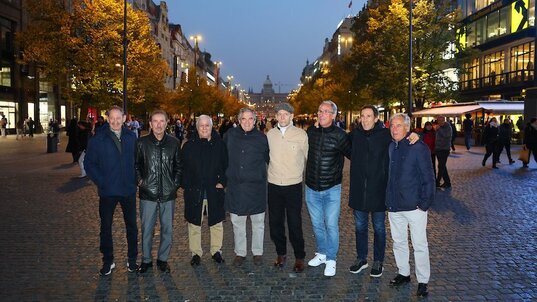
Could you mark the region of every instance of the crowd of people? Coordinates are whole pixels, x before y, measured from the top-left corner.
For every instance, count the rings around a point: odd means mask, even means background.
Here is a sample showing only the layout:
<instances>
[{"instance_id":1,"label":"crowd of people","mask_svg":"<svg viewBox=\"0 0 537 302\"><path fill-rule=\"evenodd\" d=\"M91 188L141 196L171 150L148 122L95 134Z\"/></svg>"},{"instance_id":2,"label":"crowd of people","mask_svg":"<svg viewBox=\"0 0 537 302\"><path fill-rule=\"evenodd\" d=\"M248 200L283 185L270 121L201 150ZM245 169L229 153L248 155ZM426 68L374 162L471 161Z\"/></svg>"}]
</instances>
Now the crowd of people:
<instances>
[{"instance_id":1,"label":"crowd of people","mask_svg":"<svg viewBox=\"0 0 537 302\"><path fill-rule=\"evenodd\" d=\"M428 209L434 199L435 181L430 152L423 139L410 131L410 118L403 113L392 116L389 129L384 127L374 106L365 106L361 111L361 123L349 134L336 125L337 105L331 101L323 101L319 106L317 123L304 130L293 125L294 109L289 103L278 104L275 109L275 125L267 132L258 128L256 112L246 107L238 113L236 125L227 123L217 129L210 116L202 115L185 128L182 121L171 122L173 133L168 133L169 118L166 112L156 109L149 117L149 134L140 137L126 125L127 118L120 106L108 109L108 119L94 133L82 123L77 122L78 136L88 144L72 148L84 154L73 158L83 165L84 173L97 185L99 198L100 232L100 248L102 259L101 275L109 275L116 268L112 238L112 217L118 202L123 210L128 246L126 266L128 271L144 274L153 267L152 242L157 219L160 227L160 245L156 254L156 267L163 272L170 272L168 261L172 243L174 215L178 189L182 188L192 266L200 265L203 254L201 242L203 219L209 224L211 258L216 263L224 263L223 246L223 221L229 212L234 236L234 266L242 266L251 252L253 265L263 265L265 217L268 212L270 238L274 244L277 256L273 263L275 267L284 268L287 262L287 229L294 256L293 272L304 272L306 265L312 267L324 265L324 275L330 277L336 275L339 244L339 224L344 158L351 160L351 181L349 205L353 210L356 224L356 261L348 270L358 274L368 267L368 220L372 217L374 232L374 255L370 276L376 278L382 275L386 242L385 219L388 210L398 274L389 284L396 286L410 282L408 231L412 234L418 285L417 296L426 296L430 271L426 230ZM316 243L315 253L307 262L302 225L303 196L310 216ZM138 228L136 224L136 192L139 198L142 256L138 265ZM251 251L246 248L251 240Z\"/></svg>"}]
</instances>

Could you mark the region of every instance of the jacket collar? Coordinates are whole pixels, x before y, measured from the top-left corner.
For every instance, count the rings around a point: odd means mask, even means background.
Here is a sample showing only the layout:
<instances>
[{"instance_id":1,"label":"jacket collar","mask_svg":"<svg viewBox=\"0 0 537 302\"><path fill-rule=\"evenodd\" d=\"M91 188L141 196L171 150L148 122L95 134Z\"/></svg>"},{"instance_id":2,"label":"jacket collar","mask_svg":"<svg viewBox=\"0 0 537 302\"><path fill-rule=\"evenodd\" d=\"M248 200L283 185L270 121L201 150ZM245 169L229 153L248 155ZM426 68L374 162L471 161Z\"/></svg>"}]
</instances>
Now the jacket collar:
<instances>
[{"instance_id":1,"label":"jacket collar","mask_svg":"<svg viewBox=\"0 0 537 302\"><path fill-rule=\"evenodd\" d=\"M165 133L161 141L158 140L152 131L150 131L149 136L151 138L151 142L154 144L158 144L165 143L167 140L167 136L169 136Z\"/></svg>"}]
</instances>

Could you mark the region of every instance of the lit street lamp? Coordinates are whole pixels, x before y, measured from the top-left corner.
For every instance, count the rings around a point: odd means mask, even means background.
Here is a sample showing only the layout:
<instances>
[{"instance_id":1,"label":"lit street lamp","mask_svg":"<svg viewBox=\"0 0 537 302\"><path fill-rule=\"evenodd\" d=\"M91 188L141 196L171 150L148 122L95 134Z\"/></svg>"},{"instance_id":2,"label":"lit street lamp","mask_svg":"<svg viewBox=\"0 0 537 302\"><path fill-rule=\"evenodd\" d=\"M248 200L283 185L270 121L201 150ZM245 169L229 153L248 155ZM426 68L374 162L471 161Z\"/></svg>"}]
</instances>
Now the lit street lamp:
<instances>
[{"instance_id":1,"label":"lit street lamp","mask_svg":"<svg viewBox=\"0 0 537 302\"><path fill-rule=\"evenodd\" d=\"M412 48L413 40L413 28L412 24L413 14L412 10L413 6L413 2L414 1L410 0L409 5L409 75L408 84L409 88L408 103L408 114L411 118L413 109L412 87L412 67L413 63L412 58L412 52L413 46Z\"/></svg>"},{"instance_id":2,"label":"lit street lamp","mask_svg":"<svg viewBox=\"0 0 537 302\"><path fill-rule=\"evenodd\" d=\"M201 42L202 36L200 35L193 35L195 36L190 36L190 40L192 40L195 42L194 53L194 68L197 68L197 53L199 50L199 46L198 44L200 40Z\"/></svg>"},{"instance_id":3,"label":"lit street lamp","mask_svg":"<svg viewBox=\"0 0 537 302\"><path fill-rule=\"evenodd\" d=\"M220 67L222 64L222 62L221 61L217 61L214 63L216 68L215 74L216 76L216 86L218 90L219 88L219 75Z\"/></svg>"},{"instance_id":4,"label":"lit street lamp","mask_svg":"<svg viewBox=\"0 0 537 302\"><path fill-rule=\"evenodd\" d=\"M123 107L124 113L126 116L128 112L127 109L127 101L128 103L127 94L127 51L128 47L127 30L127 0L124 0L124 5L123 28Z\"/></svg>"}]
</instances>

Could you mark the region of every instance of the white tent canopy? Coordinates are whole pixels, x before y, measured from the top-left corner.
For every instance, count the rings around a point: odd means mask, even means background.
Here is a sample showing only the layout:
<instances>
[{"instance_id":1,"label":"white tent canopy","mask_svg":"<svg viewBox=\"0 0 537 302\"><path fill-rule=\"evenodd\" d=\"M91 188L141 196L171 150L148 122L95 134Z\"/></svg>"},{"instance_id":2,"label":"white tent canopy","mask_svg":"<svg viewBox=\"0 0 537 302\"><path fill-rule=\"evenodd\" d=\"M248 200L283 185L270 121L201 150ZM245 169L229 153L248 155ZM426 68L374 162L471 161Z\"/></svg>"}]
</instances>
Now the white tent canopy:
<instances>
[{"instance_id":1,"label":"white tent canopy","mask_svg":"<svg viewBox=\"0 0 537 302\"><path fill-rule=\"evenodd\" d=\"M500 114L523 114L524 108L524 102L520 101L478 101L474 102L454 104L435 107L411 113L413 117L432 117L436 116L457 117L465 114L483 110L487 113Z\"/></svg>"}]
</instances>

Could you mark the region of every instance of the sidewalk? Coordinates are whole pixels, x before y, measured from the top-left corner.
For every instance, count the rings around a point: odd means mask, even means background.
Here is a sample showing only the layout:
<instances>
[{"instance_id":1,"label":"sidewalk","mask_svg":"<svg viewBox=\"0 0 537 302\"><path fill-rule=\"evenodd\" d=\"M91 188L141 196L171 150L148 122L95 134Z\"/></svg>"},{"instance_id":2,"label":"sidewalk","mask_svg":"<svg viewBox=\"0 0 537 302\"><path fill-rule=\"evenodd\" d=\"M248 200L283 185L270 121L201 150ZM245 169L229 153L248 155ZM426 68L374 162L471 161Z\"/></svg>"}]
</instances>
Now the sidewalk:
<instances>
[{"instance_id":1,"label":"sidewalk","mask_svg":"<svg viewBox=\"0 0 537 302\"><path fill-rule=\"evenodd\" d=\"M100 268L98 201L95 187L89 180L76 178L79 172L69 153L64 152L67 139L63 134L57 153L46 153L45 135L39 135L31 140L0 139L0 181L2 185L0 207L0 249L4 265L0 280L1 301L365 301L417 301L415 293L417 287L411 255L412 283L397 289L391 288L389 282L397 272L393 257L389 226L384 275L380 278L370 278L369 273L351 274L347 270L356 257L353 218L348 206L348 160L345 166L340 224L340 247L335 278L323 277L323 267L307 268L303 274L292 273L292 247L288 246L290 263L281 270L271 266L276 254L268 233L268 217L265 231L264 266L255 267L250 254L243 268L236 268L231 264L234 256L232 227L229 218L224 224L224 240L223 255L227 263L216 265L208 254L209 234L207 226L203 226L203 246L206 251L200 267L192 268L189 263L191 256L188 250L187 226L183 216L182 190L177 203L174 225L174 242L170 258L171 274L165 276L154 269L141 278L126 271L126 241L120 207L115 211L113 235L117 269L108 277L97 276ZM431 262L430 296L419 301L526 301L537 300L537 205L537 164L532 160L529 169L521 168L521 161L509 166L504 152L500 169L491 169L491 158L485 167L480 166L485 149L475 146L470 152L460 145L447 161L453 190L439 191L429 214L428 232ZM314 255L315 245L309 215L304 205L303 220L307 260ZM513 146L513 158L517 159L520 146ZM155 236L153 253L158 248L158 230ZM370 234L370 258L373 250Z\"/></svg>"}]
</instances>

